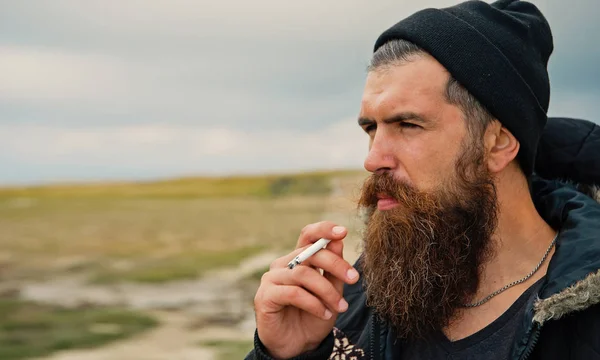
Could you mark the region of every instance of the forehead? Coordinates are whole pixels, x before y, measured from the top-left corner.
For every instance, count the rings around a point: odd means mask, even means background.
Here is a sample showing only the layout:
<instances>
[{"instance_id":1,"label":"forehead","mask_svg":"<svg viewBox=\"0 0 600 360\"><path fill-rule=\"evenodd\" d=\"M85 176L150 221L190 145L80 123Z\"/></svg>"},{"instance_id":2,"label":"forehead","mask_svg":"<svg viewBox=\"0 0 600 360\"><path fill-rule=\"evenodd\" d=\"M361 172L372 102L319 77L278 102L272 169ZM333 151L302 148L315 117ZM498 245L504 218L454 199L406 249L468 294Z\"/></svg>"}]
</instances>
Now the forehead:
<instances>
[{"instance_id":1,"label":"forehead","mask_svg":"<svg viewBox=\"0 0 600 360\"><path fill-rule=\"evenodd\" d=\"M383 117L391 112L410 111L424 113L434 110L445 102L445 90L449 75L445 68L431 56L423 55L403 64L393 65L372 71L368 73L361 103L361 116L376 118Z\"/></svg>"}]
</instances>

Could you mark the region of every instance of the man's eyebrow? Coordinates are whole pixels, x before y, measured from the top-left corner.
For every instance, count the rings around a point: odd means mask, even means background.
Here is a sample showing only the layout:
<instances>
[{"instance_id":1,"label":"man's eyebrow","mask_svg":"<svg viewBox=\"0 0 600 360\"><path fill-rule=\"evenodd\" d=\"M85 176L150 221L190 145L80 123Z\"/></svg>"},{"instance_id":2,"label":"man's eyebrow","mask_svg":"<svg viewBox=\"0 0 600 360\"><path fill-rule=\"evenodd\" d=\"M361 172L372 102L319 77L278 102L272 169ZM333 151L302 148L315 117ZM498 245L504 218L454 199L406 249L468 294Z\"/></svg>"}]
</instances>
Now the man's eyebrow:
<instances>
[{"instance_id":1,"label":"man's eyebrow","mask_svg":"<svg viewBox=\"0 0 600 360\"><path fill-rule=\"evenodd\" d=\"M359 117L358 120L358 125L361 126L366 126L371 125L376 123L376 121L372 119L363 117Z\"/></svg>"},{"instance_id":2,"label":"man's eyebrow","mask_svg":"<svg viewBox=\"0 0 600 360\"><path fill-rule=\"evenodd\" d=\"M428 123L428 121L422 116L413 112L404 112L397 114L383 120L383 123L389 124L404 121L409 120L422 123ZM363 117L359 117L358 122L359 126L366 126L371 125L377 123L374 119Z\"/></svg>"},{"instance_id":3,"label":"man's eyebrow","mask_svg":"<svg viewBox=\"0 0 600 360\"><path fill-rule=\"evenodd\" d=\"M428 121L422 116L413 112L404 112L400 113L383 120L383 122L387 124L399 122L409 120L422 123L427 123Z\"/></svg>"}]
</instances>

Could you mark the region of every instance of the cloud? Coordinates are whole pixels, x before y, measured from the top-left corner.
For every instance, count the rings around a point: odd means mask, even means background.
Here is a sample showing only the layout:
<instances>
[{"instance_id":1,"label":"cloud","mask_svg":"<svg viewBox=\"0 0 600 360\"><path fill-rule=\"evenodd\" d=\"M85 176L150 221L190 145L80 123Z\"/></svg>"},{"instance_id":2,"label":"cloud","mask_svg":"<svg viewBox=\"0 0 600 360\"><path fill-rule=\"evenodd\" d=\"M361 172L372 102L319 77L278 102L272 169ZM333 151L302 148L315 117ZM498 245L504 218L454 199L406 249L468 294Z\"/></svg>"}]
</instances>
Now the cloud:
<instances>
[{"instance_id":1,"label":"cloud","mask_svg":"<svg viewBox=\"0 0 600 360\"><path fill-rule=\"evenodd\" d=\"M595 122L600 124L600 103L597 101L600 97L600 91L591 91L582 90L578 91L567 91L560 93L555 93L551 94L551 104L548 112L549 116L566 117L570 117L579 118Z\"/></svg>"},{"instance_id":2,"label":"cloud","mask_svg":"<svg viewBox=\"0 0 600 360\"><path fill-rule=\"evenodd\" d=\"M130 67L118 59L105 56L61 52L53 49L11 46L0 46L0 96L5 100L31 100L44 102L51 101L101 101L113 96L127 86L127 80L130 76Z\"/></svg>"},{"instance_id":3,"label":"cloud","mask_svg":"<svg viewBox=\"0 0 600 360\"><path fill-rule=\"evenodd\" d=\"M44 167L48 164L63 170L62 174L28 179L34 182L104 178L107 174L124 173L133 178L144 178L174 174L204 174L256 173L268 171L339 168L360 168L367 149L368 140L353 118L333 123L320 130L299 132L285 130L246 132L220 127L206 128L197 126L161 125L146 125L88 128L66 128L32 125L0 125L0 152L5 162ZM11 175L7 179L0 178L0 182L11 182Z\"/></svg>"},{"instance_id":4,"label":"cloud","mask_svg":"<svg viewBox=\"0 0 600 360\"><path fill-rule=\"evenodd\" d=\"M364 78L364 70L375 35L398 19L394 13L407 15L420 5L410 2L399 6L396 2L367 3L356 0L340 3L325 3L315 0L298 3L263 0L253 2L231 1L216 2L179 0L169 1L122 1L117 4L91 0L84 2L59 0L33 7L18 3L5 7L0 41L7 66L0 67L0 77L10 80L6 86L0 85L1 122L65 125L133 124L152 123L220 125L252 130L256 127L309 130L329 124L337 119L355 115ZM451 0L441 0L430 3L437 6L451 4Z\"/></svg>"},{"instance_id":5,"label":"cloud","mask_svg":"<svg viewBox=\"0 0 600 360\"><path fill-rule=\"evenodd\" d=\"M166 176L171 174L263 171L353 165L361 166L364 153L355 134L355 121L338 119L353 119L358 113L366 66L375 39L384 29L423 7L440 7L456 4L457 0L387 0L368 2L360 0L334 1L307 0L302 2L271 0L242 1L172 0L107 2L99 0L57 0L33 5L18 1L3 5L0 38L0 166L11 170L0 175L0 181L35 181L43 179ZM555 50L549 64L552 84L550 114L583 117L598 122L599 69L600 51L589 44L587 35L600 32L596 0L583 0L573 3L556 0L534 1L548 18L554 32Z\"/></svg>"}]
</instances>

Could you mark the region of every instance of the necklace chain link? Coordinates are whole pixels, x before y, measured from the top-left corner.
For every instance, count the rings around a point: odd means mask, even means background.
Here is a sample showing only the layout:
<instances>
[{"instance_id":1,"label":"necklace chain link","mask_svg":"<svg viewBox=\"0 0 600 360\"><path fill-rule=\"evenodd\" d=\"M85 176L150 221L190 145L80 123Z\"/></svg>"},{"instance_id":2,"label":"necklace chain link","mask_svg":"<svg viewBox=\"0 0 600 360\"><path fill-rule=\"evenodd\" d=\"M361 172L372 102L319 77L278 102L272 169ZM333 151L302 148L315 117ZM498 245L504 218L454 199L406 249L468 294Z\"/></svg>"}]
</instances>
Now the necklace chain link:
<instances>
[{"instance_id":1,"label":"necklace chain link","mask_svg":"<svg viewBox=\"0 0 600 360\"><path fill-rule=\"evenodd\" d=\"M523 278L506 285L503 287L497 290L483 299L477 302L463 305L465 307L470 308L477 307L487 302L491 299L497 295L514 286L522 283L534 275L544 262L549 254L557 239L558 233L552 241L541 260L533 270Z\"/></svg>"}]
</instances>

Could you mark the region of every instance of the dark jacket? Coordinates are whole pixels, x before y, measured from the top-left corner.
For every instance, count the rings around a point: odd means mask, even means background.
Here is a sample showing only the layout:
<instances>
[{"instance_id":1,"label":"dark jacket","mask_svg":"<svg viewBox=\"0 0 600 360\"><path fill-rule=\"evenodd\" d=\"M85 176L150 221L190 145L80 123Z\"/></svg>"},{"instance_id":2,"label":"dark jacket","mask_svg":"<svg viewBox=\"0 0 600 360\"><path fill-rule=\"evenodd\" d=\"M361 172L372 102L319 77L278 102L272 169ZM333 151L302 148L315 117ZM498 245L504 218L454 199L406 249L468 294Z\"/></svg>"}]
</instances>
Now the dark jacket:
<instances>
[{"instance_id":1,"label":"dark jacket","mask_svg":"<svg viewBox=\"0 0 600 360\"><path fill-rule=\"evenodd\" d=\"M590 122L564 118L550 118L540 143L537 158L536 172L530 185L535 205L542 217L559 232L555 251L537 297L529 302L521 325L514 338L511 359L600 359L600 187L600 131L600 127ZM378 360L391 359L389 344L394 340L388 326L380 320L365 303L366 296L360 281L356 284L345 287L344 296L350 305L347 312L340 314L332 332L314 352L301 355L293 360L323 360L327 359ZM247 356L246 360L272 359L264 354L262 345L255 333L255 349ZM360 263L357 267L360 273Z\"/></svg>"}]
</instances>

